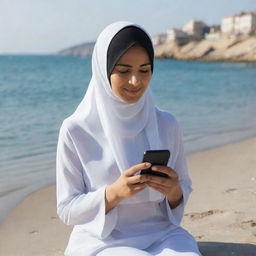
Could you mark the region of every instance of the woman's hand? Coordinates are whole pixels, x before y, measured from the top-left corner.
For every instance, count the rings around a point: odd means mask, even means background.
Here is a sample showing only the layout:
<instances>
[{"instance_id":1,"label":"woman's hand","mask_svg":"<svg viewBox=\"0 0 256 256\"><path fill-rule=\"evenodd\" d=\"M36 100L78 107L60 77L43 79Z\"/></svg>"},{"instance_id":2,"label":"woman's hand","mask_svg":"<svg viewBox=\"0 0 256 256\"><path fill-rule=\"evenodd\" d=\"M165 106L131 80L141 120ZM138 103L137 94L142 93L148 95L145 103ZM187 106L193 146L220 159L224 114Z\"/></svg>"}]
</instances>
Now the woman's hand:
<instances>
[{"instance_id":1,"label":"woman's hand","mask_svg":"<svg viewBox=\"0 0 256 256\"><path fill-rule=\"evenodd\" d=\"M183 198L183 193L178 181L178 176L174 170L172 168L164 166L153 166L152 169L153 171L157 171L168 175L169 177L170 178L166 178L152 175L146 175L146 184L166 196L169 202L169 204L172 209L178 206L181 202Z\"/></svg>"},{"instance_id":2,"label":"woman's hand","mask_svg":"<svg viewBox=\"0 0 256 256\"><path fill-rule=\"evenodd\" d=\"M115 182L108 186L107 186L105 194L106 209L106 213L107 213L113 208L123 199L135 196L138 192L142 191L147 185L146 183L147 179L146 175L133 175L135 174L139 171L146 169L147 169L152 165L149 163L140 163L140 164L133 166L127 170L123 173L121 175Z\"/></svg>"}]
</instances>

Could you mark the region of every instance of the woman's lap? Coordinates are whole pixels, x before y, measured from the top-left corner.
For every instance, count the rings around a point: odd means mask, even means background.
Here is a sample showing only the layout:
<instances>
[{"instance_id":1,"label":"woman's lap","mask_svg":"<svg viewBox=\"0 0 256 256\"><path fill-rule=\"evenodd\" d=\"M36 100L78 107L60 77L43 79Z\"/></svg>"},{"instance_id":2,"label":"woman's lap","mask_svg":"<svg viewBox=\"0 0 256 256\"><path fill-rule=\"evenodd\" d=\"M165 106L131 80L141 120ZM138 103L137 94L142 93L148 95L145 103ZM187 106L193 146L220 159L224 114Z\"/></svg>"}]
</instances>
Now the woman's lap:
<instances>
[{"instance_id":1,"label":"woman's lap","mask_svg":"<svg viewBox=\"0 0 256 256\"><path fill-rule=\"evenodd\" d=\"M171 235L167 237L164 241L160 241L153 244L148 248L144 250L137 249L137 248L121 246L119 247L111 247L104 250L97 254L97 256L113 256L117 255L126 256L179 256L199 256L201 255L198 249L197 244L195 240L188 232L181 228L180 227L180 232Z\"/></svg>"},{"instance_id":2,"label":"woman's lap","mask_svg":"<svg viewBox=\"0 0 256 256\"><path fill-rule=\"evenodd\" d=\"M200 256L200 253L196 242L193 236L191 236L188 232L183 229L179 229L183 232L181 233L175 234L168 236L159 246L156 242L149 248L147 250L151 255L158 256Z\"/></svg>"},{"instance_id":3,"label":"woman's lap","mask_svg":"<svg viewBox=\"0 0 256 256\"><path fill-rule=\"evenodd\" d=\"M105 249L96 255L99 256L134 256L151 256L151 254L150 254L145 251L141 250L131 247L119 246L121 247L113 247Z\"/></svg>"},{"instance_id":4,"label":"woman's lap","mask_svg":"<svg viewBox=\"0 0 256 256\"><path fill-rule=\"evenodd\" d=\"M143 256L187 256L199 256L200 254L193 252L181 252L177 251L167 248L163 249L162 251L157 254L152 254L145 251L130 247L111 247L113 248L109 248L105 249L96 255L99 256Z\"/></svg>"}]
</instances>

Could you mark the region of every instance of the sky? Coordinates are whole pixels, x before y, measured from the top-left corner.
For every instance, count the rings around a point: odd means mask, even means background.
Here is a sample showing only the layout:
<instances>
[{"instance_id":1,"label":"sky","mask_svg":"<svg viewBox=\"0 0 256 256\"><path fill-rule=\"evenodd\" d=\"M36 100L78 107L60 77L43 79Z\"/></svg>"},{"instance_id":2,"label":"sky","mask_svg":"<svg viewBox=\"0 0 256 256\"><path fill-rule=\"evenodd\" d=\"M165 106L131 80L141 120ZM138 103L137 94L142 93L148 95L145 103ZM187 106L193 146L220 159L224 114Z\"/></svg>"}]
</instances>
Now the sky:
<instances>
[{"instance_id":1,"label":"sky","mask_svg":"<svg viewBox=\"0 0 256 256\"><path fill-rule=\"evenodd\" d=\"M152 35L163 33L169 28L180 28L190 20L192 19L204 21L208 25L220 24L223 17L242 12L252 11L256 11L256 0L89 0L0 0L0 54L50 54L66 48L86 42L95 41L100 32L108 25L113 22L123 20L131 21L142 26Z\"/></svg>"}]
</instances>

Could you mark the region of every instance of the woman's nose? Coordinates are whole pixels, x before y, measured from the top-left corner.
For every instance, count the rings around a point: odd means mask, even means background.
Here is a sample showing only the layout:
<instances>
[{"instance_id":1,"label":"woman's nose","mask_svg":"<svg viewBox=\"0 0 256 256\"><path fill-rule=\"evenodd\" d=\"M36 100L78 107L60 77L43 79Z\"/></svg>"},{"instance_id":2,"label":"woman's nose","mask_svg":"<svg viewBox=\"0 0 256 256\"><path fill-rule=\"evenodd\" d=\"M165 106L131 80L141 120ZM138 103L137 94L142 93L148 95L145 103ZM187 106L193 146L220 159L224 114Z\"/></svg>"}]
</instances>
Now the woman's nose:
<instances>
[{"instance_id":1,"label":"woman's nose","mask_svg":"<svg viewBox=\"0 0 256 256\"><path fill-rule=\"evenodd\" d=\"M134 86L135 86L139 85L141 81L139 77L137 76L139 75L133 74L132 74L129 79L128 83Z\"/></svg>"}]
</instances>

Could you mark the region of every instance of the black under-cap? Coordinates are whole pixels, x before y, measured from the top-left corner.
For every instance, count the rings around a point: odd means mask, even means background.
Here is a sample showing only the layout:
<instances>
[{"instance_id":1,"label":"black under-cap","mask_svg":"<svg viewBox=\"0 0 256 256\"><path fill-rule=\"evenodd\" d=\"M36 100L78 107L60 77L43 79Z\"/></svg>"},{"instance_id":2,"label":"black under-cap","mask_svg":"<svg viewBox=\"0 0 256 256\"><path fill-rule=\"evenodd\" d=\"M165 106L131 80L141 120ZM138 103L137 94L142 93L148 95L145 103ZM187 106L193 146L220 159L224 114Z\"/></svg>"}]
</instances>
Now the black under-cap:
<instances>
[{"instance_id":1,"label":"black under-cap","mask_svg":"<svg viewBox=\"0 0 256 256\"><path fill-rule=\"evenodd\" d=\"M151 71L153 72L154 51L151 39L150 38L143 30L135 26L127 26L119 31L112 39L108 48L107 57L107 74L110 81L110 76L118 60L131 46L135 45L139 45L143 47L147 52L150 60L151 66Z\"/></svg>"}]
</instances>

